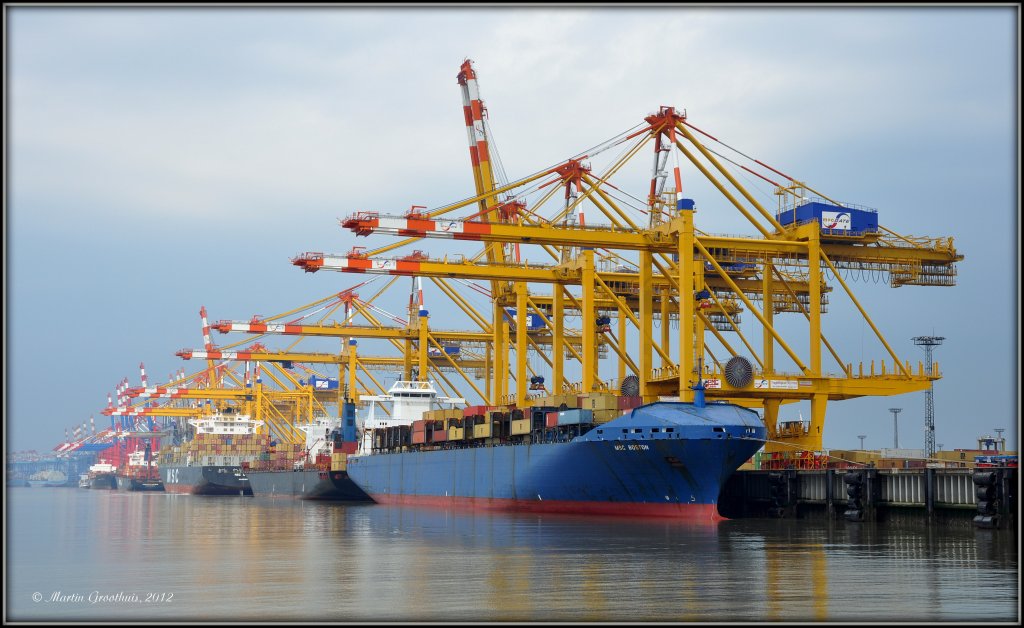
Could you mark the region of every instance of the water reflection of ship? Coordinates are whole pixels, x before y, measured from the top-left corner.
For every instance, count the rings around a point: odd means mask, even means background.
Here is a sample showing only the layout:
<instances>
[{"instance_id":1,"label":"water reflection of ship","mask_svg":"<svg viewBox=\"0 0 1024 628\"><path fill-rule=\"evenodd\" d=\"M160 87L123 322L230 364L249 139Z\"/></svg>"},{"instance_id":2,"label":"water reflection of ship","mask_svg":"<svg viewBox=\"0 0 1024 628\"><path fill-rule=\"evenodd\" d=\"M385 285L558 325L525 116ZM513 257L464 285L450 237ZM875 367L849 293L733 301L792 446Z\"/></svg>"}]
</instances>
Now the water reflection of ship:
<instances>
[{"instance_id":1,"label":"water reflection of ship","mask_svg":"<svg viewBox=\"0 0 1024 628\"><path fill-rule=\"evenodd\" d=\"M379 505L359 510L348 509L352 539L384 530L414 550L394 553L408 573L433 574L423 579L411 579L403 592L405 608L431 609L417 618L488 621L639 621L644 620L705 621L709 618L701 612L703 598L720 595L721 584L707 579L721 550L718 523L666 518L629 519L617 516L482 511L431 507ZM445 614L444 606L437 606L434 591L457 585L462 596L488 601L474 610L479 615ZM638 592L638 605L621 606L609 589L627 587ZM450 575L433 573L440 555L458 567ZM377 620L400 620L406 617L389 615L383 609ZM373 587L369 578L359 588Z\"/></svg>"}]
</instances>

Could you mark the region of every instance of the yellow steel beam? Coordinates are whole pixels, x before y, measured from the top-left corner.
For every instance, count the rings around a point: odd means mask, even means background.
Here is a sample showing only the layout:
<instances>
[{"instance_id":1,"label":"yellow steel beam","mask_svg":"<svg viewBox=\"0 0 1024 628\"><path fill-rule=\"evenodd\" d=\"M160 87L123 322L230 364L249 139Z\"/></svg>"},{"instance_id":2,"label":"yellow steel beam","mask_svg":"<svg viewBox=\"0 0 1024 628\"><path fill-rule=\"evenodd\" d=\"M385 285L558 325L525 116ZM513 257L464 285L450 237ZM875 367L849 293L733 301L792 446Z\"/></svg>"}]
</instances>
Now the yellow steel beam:
<instances>
[{"instance_id":1,"label":"yellow steel beam","mask_svg":"<svg viewBox=\"0 0 1024 628\"><path fill-rule=\"evenodd\" d=\"M431 336L427 339L441 351L441 355L448 360L455 369L482 399L487 400L488 396L475 385L472 380L446 352L442 346Z\"/></svg>"},{"instance_id":2,"label":"yellow steel beam","mask_svg":"<svg viewBox=\"0 0 1024 628\"><path fill-rule=\"evenodd\" d=\"M735 332L741 341L761 368L765 369L765 364L751 345L742 332L739 326L730 315L728 310L714 292L710 292L711 299L716 304L734 332ZM765 320L770 324L764 327L765 333L771 336L772 325L769 309L765 306L764 313Z\"/></svg>"},{"instance_id":3,"label":"yellow steel beam","mask_svg":"<svg viewBox=\"0 0 1024 628\"><path fill-rule=\"evenodd\" d=\"M619 379L620 385L625 376L625 369L628 367L635 374L640 377L639 367L626 352L624 345L624 336L611 335L612 341L607 343L620 359L620 363L621 367L619 375Z\"/></svg>"},{"instance_id":4,"label":"yellow steel beam","mask_svg":"<svg viewBox=\"0 0 1024 628\"><path fill-rule=\"evenodd\" d=\"M597 365L595 310L593 306L594 298L594 287L595 283L594 258L593 250L587 249L582 252L582 271L583 305L581 309L582 323L583 352L582 369L582 393L588 393L593 390Z\"/></svg>"},{"instance_id":5,"label":"yellow steel beam","mask_svg":"<svg viewBox=\"0 0 1024 628\"><path fill-rule=\"evenodd\" d=\"M620 312L617 317L618 331L616 338L620 346L620 355L625 349L625 345L627 334L627 318ZM620 383L626 378L626 359L621 354L618 366L618 379ZM639 376L638 370L634 364L633 371Z\"/></svg>"},{"instance_id":6,"label":"yellow steel beam","mask_svg":"<svg viewBox=\"0 0 1024 628\"><path fill-rule=\"evenodd\" d=\"M492 325L485 320L482 315L473 308L463 296L449 286L443 278L433 277L429 279L442 290L474 323L478 325L483 332L488 333L491 329Z\"/></svg>"},{"instance_id":7,"label":"yellow steel beam","mask_svg":"<svg viewBox=\"0 0 1024 628\"><path fill-rule=\"evenodd\" d=\"M527 284L523 282L515 283L516 305L516 380L517 384L516 393L516 405L521 408L527 405L526 401L528 393L528 388L526 375L527 367Z\"/></svg>"},{"instance_id":8,"label":"yellow steel beam","mask_svg":"<svg viewBox=\"0 0 1024 628\"><path fill-rule=\"evenodd\" d=\"M564 347L568 346L564 339L564 317L565 313L564 302L564 287L556 284L553 290L553 305L552 314L554 318L554 323L551 327L552 331L552 358L554 362L552 368L552 389L555 394L561 394L566 383L564 376L564 362L565 356Z\"/></svg>"},{"instance_id":9,"label":"yellow steel beam","mask_svg":"<svg viewBox=\"0 0 1024 628\"><path fill-rule=\"evenodd\" d=\"M632 308L628 306L615 295L613 290L603 281L599 275L595 273L595 280L600 287L608 294L609 298L618 309L622 313L639 329L641 322L632 314ZM668 355L659 347L655 347L663 359L669 359Z\"/></svg>"},{"instance_id":10,"label":"yellow steel beam","mask_svg":"<svg viewBox=\"0 0 1024 628\"><path fill-rule=\"evenodd\" d=\"M640 395L645 403L652 401L653 397L648 390L648 380L651 374L653 362L653 287L651 267L652 263L652 254L648 251L640 251L639 256L639 323L638 327L639 335L639 354L638 361ZM667 321L663 319L662 324L667 326Z\"/></svg>"},{"instance_id":11,"label":"yellow steel beam","mask_svg":"<svg viewBox=\"0 0 1024 628\"><path fill-rule=\"evenodd\" d=\"M709 376L718 380L717 387L707 389L706 394L709 398L724 399L776 399L784 402L810 400L816 395L825 395L829 401L843 400L866 396L892 396L926 390L937 377L924 374L906 376L895 374L881 374L852 377L814 377L790 374L756 374L752 383L746 388L738 389L730 386L718 369ZM674 373L667 373L651 379L653 384L675 384L677 378Z\"/></svg>"},{"instance_id":12,"label":"yellow steel beam","mask_svg":"<svg viewBox=\"0 0 1024 628\"><path fill-rule=\"evenodd\" d=\"M889 345L859 302L844 280L839 276L838 272L824 251L820 251L821 260L825 262L832 271L837 279L872 330L890 355L905 375L909 375L898 357Z\"/></svg>"},{"instance_id":13,"label":"yellow steel beam","mask_svg":"<svg viewBox=\"0 0 1024 628\"><path fill-rule=\"evenodd\" d=\"M676 126L682 133L715 167L760 213L776 230L783 231L782 227L777 221L771 213L766 210L760 204L732 175L700 142L686 127L683 123L677 122ZM758 223L755 222L755 226L766 236L769 235L763 231Z\"/></svg>"},{"instance_id":14,"label":"yellow steel beam","mask_svg":"<svg viewBox=\"0 0 1024 628\"><path fill-rule=\"evenodd\" d=\"M694 402L694 393L690 388L694 362L694 278L693 274L694 252L693 211L681 210L677 219L680 226L678 236L679 333L679 357L678 361L679 397L681 402Z\"/></svg>"},{"instance_id":15,"label":"yellow steel beam","mask_svg":"<svg viewBox=\"0 0 1024 628\"><path fill-rule=\"evenodd\" d=\"M744 294L733 284L733 290L745 304L750 311L757 317L764 326L770 330L772 335L779 344L802 371L809 371L803 363L773 327L767 323L762 313L758 311ZM702 246L700 242L695 240L693 243L705 258L709 260L721 277L728 283L732 283L727 274L706 249Z\"/></svg>"}]
</instances>

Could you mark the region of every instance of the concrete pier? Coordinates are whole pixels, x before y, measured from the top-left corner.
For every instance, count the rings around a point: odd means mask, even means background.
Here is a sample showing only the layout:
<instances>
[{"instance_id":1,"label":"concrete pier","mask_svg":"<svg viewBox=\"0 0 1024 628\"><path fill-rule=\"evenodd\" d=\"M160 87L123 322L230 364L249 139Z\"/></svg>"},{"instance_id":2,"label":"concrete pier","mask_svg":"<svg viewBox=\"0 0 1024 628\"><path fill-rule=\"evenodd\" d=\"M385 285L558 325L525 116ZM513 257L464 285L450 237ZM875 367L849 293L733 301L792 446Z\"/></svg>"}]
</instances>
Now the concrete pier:
<instances>
[{"instance_id":1,"label":"concrete pier","mask_svg":"<svg viewBox=\"0 0 1024 628\"><path fill-rule=\"evenodd\" d=\"M827 517L855 521L904 521L927 525L958 525L1005 528L1016 526L1017 468L984 469L998 472L993 476L975 476L983 470L940 468L912 469L864 469L841 469L736 471L724 486L719 501L719 512L727 518L766 517L779 518ZM991 499L979 501L977 496L986 494L976 481L989 481Z\"/></svg>"}]
</instances>

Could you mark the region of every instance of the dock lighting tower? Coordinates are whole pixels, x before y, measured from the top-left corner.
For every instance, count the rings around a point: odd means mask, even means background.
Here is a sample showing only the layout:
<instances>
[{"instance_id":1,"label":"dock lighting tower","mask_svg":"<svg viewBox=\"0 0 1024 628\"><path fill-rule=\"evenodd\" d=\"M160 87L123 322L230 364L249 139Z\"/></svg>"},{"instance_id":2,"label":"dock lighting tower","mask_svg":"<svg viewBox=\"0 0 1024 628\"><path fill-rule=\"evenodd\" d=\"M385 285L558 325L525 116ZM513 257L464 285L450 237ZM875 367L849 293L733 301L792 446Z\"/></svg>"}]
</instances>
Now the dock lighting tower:
<instances>
[{"instance_id":1,"label":"dock lighting tower","mask_svg":"<svg viewBox=\"0 0 1024 628\"><path fill-rule=\"evenodd\" d=\"M933 389L933 381L925 392L925 456L930 458L935 454L935 447ZM944 337L928 336L919 336L912 339L915 344L924 348L926 357L925 366L927 375L932 375L932 352L934 347L942 344Z\"/></svg>"},{"instance_id":2,"label":"dock lighting tower","mask_svg":"<svg viewBox=\"0 0 1024 628\"><path fill-rule=\"evenodd\" d=\"M860 450L864 450L864 440L866 437L866 435L857 435L860 440Z\"/></svg>"},{"instance_id":3,"label":"dock lighting tower","mask_svg":"<svg viewBox=\"0 0 1024 628\"><path fill-rule=\"evenodd\" d=\"M1005 430L1005 428L993 428L997 435L996 444L997 452L1001 444L1006 443L1002 438L1002 434ZM1003 450L1005 451L1005 446L1003 446Z\"/></svg>"},{"instance_id":4,"label":"dock lighting tower","mask_svg":"<svg viewBox=\"0 0 1024 628\"><path fill-rule=\"evenodd\" d=\"M890 408L889 411L893 413L894 419L894 444L893 449L899 449L898 438L898 415L902 410L902 408Z\"/></svg>"},{"instance_id":5,"label":"dock lighting tower","mask_svg":"<svg viewBox=\"0 0 1024 628\"><path fill-rule=\"evenodd\" d=\"M945 446L941 443L938 443L937 445L938 451L942 451L943 446Z\"/></svg>"}]
</instances>

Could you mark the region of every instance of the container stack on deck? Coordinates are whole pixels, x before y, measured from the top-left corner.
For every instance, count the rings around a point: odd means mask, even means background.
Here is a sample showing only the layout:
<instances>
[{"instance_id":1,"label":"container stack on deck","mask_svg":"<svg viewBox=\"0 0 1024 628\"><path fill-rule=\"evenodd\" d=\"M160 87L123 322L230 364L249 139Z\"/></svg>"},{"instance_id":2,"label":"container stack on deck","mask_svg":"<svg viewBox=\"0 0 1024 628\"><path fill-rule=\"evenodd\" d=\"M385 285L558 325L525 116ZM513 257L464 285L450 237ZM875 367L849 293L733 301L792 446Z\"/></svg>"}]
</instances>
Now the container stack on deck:
<instances>
[{"instance_id":1,"label":"container stack on deck","mask_svg":"<svg viewBox=\"0 0 1024 628\"><path fill-rule=\"evenodd\" d=\"M189 460L192 465L206 465L237 466L243 463L256 461L267 452L270 446L270 436L266 434L235 435L227 436L216 434L196 434L194 438L180 446L166 447L160 451L159 464L179 464Z\"/></svg>"}]
</instances>

